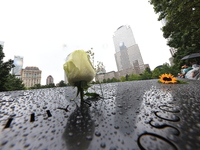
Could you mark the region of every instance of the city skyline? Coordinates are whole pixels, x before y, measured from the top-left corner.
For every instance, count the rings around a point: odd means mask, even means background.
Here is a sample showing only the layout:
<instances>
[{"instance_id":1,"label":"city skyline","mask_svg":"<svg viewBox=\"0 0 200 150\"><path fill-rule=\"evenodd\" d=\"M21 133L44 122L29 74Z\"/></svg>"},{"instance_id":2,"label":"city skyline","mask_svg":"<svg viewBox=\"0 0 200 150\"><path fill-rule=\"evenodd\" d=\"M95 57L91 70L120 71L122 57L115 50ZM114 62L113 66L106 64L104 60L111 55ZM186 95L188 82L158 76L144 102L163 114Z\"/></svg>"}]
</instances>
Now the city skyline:
<instances>
[{"instance_id":1,"label":"city skyline","mask_svg":"<svg viewBox=\"0 0 200 150\"><path fill-rule=\"evenodd\" d=\"M117 1L112 0L95 2L90 0L82 1L61 1L57 2L49 1L32 1L30 2L23 0L13 1L11 6L10 2L4 1L1 3L2 7L0 10L1 23L0 30L0 41L4 41L4 47L3 51L5 55L4 61L11 59L16 55L23 56L23 66L38 66L42 72L42 80L41 84L45 85L47 76L51 74L54 78L54 82L57 83L64 79L63 69L63 65L68 54L77 49L82 49L86 51L92 48L95 55L95 66L97 61L102 61L107 72L116 71L117 69L114 55L115 51L112 37L115 30L120 26L124 24L129 24L133 31L136 41L139 46L144 63L149 63L151 69L153 69L157 66L169 61L170 53L169 48L166 44L167 40L163 38L161 29L162 25L161 22L157 21L158 15L154 13L153 6L148 3L148 1L133 1L129 0Z\"/></svg>"}]
</instances>

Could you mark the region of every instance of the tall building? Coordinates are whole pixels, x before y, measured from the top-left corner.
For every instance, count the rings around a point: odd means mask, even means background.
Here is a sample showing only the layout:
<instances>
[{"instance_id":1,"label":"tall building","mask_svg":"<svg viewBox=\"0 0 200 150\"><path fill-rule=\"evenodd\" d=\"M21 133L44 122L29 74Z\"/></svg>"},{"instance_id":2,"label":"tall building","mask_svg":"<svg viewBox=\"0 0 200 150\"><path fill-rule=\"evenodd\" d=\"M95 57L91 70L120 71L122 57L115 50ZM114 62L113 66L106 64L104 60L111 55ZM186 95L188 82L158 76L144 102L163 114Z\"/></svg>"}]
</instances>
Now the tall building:
<instances>
[{"instance_id":1,"label":"tall building","mask_svg":"<svg viewBox=\"0 0 200 150\"><path fill-rule=\"evenodd\" d=\"M143 60L138 46L136 43L131 27L126 25L127 26L123 25L124 26L120 26L115 32L113 38L115 49L115 58L117 66L118 71L121 77L131 73L138 74L142 73L144 70L145 69Z\"/></svg>"},{"instance_id":2,"label":"tall building","mask_svg":"<svg viewBox=\"0 0 200 150\"><path fill-rule=\"evenodd\" d=\"M1 45L3 49L4 46L4 42L2 41L0 41L0 45Z\"/></svg>"},{"instance_id":3,"label":"tall building","mask_svg":"<svg viewBox=\"0 0 200 150\"><path fill-rule=\"evenodd\" d=\"M24 69L22 69L21 74L21 78L25 87L32 87L36 84L41 84L41 71L42 73L41 69L40 71L38 67L27 67Z\"/></svg>"},{"instance_id":4,"label":"tall building","mask_svg":"<svg viewBox=\"0 0 200 150\"><path fill-rule=\"evenodd\" d=\"M170 64L173 65L174 65L173 61L174 59L173 55L174 57L174 55L177 51L177 49L170 47L169 52L170 50L171 56L169 59ZM167 20L165 18L161 20L162 25L165 26L167 22ZM169 43L170 38L168 38L167 40Z\"/></svg>"},{"instance_id":5,"label":"tall building","mask_svg":"<svg viewBox=\"0 0 200 150\"><path fill-rule=\"evenodd\" d=\"M48 85L52 83L54 83L54 81L52 80L54 80L52 76L50 75L49 75L46 80L46 85Z\"/></svg>"},{"instance_id":6,"label":"tall building","mask_svg":"<svg viewBox=\"0 0 200 150\"><path fill-rule=\"evenodd\" d=\"M65 72L64 70L64 83L67 84L69 83ZM66 57L65 62L67 62L68 58L68 57L70 54Z\"/></svg>"},{"instance_id":7,"label":"tall building","mask_svg":"<svg viewBox=\"0 0 200 150\"><path fill-rule=\"evenodd\" d=\"M12 70L12 74L16 76L17 78L21 78L21 72L23 65L23 57L19 56L14 56L14 64L15 66Z\"/></svg>"}]
</instances>

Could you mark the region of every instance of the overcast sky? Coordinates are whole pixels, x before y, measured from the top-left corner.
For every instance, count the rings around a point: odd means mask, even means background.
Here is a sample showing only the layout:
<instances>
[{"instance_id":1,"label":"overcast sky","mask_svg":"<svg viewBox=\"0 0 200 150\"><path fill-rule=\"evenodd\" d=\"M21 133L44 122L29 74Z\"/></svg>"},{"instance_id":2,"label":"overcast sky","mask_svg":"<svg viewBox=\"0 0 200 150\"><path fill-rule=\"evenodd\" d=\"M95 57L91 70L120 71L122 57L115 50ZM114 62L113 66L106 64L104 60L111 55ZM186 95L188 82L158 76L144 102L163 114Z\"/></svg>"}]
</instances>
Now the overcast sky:
<instances>
[{"instance_id":1,"label":"overcast sky","mask_svg":"<svg viewBox=\"0 0 200 150\"><path fill-rule=\"evenodd\" d=\"M46 79L48 75L52 75L56 84L57 83L64 79L63 65L68 54L75 50L79 49L88 50L92 47L95 54L95 61L101 61L104 63L107 72L112 71L117 71L114 55L115 51L112 36L119 26L128 24L131 27L137 44L138 44L145 64L149 64L152 70L157 66L169 61L170 53L169 48L166 44L167 40L163 38L161 29L162 25L161 22L157 21L158 15L154 13L153 6L149 4L148 0L98 0L0 0L1 7L0 10L0 41L4 41L4 48L3 50L6 56L4 60L13 59L15 55L23 56L24 60L23 69L27 66L35 66L42 70L42 85L46 84Z\"/></svg>"}]
</instances>

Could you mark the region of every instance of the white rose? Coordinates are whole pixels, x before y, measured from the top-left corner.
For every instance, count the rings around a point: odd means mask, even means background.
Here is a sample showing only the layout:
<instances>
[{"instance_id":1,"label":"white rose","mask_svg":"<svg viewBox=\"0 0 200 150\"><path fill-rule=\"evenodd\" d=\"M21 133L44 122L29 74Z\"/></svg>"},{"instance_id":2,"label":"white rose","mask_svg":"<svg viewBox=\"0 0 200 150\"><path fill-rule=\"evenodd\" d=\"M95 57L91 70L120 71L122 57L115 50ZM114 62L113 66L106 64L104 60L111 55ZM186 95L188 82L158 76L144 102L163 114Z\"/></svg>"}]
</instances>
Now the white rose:
<instances>
[{"instance_id":1,"label":"white rose","mask_svg":"<svg viewBox=\"0 0 200 150\"><path fill-rule=\"evenodd\" d=\"M95 76L96 72L95 72L94 68L91 63L89 57L85 51L83 50L77 50L73 52L68 56L68 58L67 62L63 66L69 83L74 86L78 82L83 81L88 83L88 82L92 81Z\"/></svg>"}]
</instances>

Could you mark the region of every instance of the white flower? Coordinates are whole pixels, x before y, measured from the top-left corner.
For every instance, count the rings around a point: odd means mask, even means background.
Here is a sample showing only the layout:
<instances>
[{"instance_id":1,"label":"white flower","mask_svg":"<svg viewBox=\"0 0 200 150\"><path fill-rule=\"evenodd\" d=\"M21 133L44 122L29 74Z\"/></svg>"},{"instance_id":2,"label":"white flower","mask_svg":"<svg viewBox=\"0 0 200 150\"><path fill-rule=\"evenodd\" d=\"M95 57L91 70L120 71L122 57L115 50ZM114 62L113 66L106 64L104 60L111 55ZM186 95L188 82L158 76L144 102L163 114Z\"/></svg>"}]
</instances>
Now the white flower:
<instances>
[{"instance_id":1,"label":"white flower","mask_svg":"<svg viewBox=\"0 0 200 150\"><path fill-rule=\"evenodd\" d=\"M83 50L77 50L73 52L68 56L68 58L67 62L63 66L69 83L74 86L76 82L78 82L83 81L88 83L88 82L92 81L95 76L96 73L90 61L89 57L85 51Z\"/></svg>"}]
</instances>

